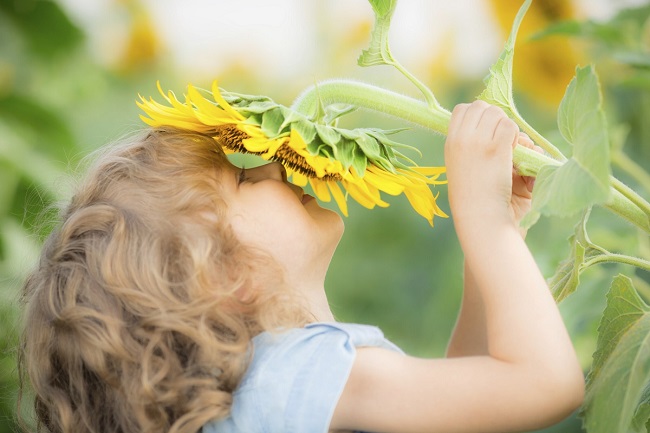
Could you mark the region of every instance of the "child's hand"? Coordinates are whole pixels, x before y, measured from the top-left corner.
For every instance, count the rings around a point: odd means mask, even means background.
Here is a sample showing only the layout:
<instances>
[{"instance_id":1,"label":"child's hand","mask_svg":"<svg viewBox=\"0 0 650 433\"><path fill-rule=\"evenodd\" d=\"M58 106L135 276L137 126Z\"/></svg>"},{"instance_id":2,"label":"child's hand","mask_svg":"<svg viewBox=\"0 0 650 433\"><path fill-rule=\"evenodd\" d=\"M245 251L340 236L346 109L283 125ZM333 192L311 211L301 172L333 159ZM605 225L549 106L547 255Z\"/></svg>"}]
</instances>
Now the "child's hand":
<instances>
[{"instance_id":1,"label":"child's hand","mask_svg":"<svg viewBox=\"0 0 650 433\"><path fill-rule=\"evenodd\" d=\"M451 209L457 223L469 220L480 219L484 221L493 219L505 221L518 227L520 220L530 208L530 203L533 180L517 175L512 166L512 150L518 142L526 147L535 148L534 144L525 134L521 134L516 124L499 108L479 100L471 104L460 104L454 109L445 146L445 156Z\"/></svg>"}]
</instances>

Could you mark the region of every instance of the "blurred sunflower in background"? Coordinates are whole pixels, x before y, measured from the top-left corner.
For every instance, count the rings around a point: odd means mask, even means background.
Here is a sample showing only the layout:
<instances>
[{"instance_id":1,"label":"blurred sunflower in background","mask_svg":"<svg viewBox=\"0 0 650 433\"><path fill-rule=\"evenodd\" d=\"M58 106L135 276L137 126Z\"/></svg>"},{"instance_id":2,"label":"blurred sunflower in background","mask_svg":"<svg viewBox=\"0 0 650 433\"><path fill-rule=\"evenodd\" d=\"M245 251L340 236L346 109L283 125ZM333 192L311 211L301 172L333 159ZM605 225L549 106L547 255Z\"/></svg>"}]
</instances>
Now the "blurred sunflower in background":
<instances>
[{"instance_id":1,"label":"blurred sunflower in background","mask_svg":"<svg viewBox=\"0 0 650 433\"><path fill-rule=\"evenodd\" d=\"M159 37L158 32L153 22L149 12L139 0L118 0L116 3L125 9L126 15L129 19L127 37L121 54L115 63L117 70L123 73L128 74L151 66L157 61L162 52L162 44Z\"/></svg>"},{"instance_id":2,"label":"blurred sunflower in background","mask_svg":"<svg viewBox=\"0 0 650 433\"><path fill-rule=\"evenodd\" d=\"M574 2L565 0L535 0L531 5L520 27L515 47L517 53L514 57L513 72L514 86L529 95L533 100L544 102L552 106L557 106L561 100L568 84L574 75L576 66L581 63L582 57L579 51L571 41L566 38L558 37L549 37L539 40L530 40L531 36L543 30L552 23L579 18ZM504 38L508 36L515 16L520 6L520 2L499 0L488 0L488 4L492 10Z\"/></svg>"},{"instance_id":3,"label":"blurred sunflower in background","mask_svg":"<svg viewBox=\"0 0 650 433\"><path fill-rule=\"evenodd\" d=\"M287 170L288 177L298 186L310 185L318 199L327 203L333 198L344 215L348 215L347 198L351 197L366 208L385 207L389 205L382 197L381 192L394 196L404 194L415 211L426 219L432 225L435 216L447 217L438 206L430 186L447 183L439 178L445 171L445 167L420 167L396 149L411 147L391 140L388 135L398 131L385 131L373 128L346 129L336 127L336 118L315 120L281 105L264 96L241 95L224 91L214 81L211 91L200 90L189 84L184 101L179 100L173 92L165 92L158 86L165 103L141 97L137 105L147 114L141 119L150 126L172 126L208 134L228 153L238 152L259 155L262 159L281 162Z\"/></svg>"}]
</instances>

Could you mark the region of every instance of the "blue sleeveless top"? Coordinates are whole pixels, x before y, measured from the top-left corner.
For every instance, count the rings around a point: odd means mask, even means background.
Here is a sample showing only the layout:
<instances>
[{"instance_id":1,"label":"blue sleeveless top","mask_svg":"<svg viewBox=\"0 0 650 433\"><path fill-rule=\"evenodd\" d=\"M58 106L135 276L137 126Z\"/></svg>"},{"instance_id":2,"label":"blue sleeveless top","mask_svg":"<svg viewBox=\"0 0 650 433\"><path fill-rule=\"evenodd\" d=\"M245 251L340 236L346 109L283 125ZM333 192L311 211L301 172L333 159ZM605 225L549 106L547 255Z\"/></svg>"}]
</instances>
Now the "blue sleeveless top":
<instances>
[{"instance_id":1,"label":"blue sleeveless top","mask_svg":"<svg viewBox=\"0 0 650 433\"><path fill-rule=\"evenodd\" d=\"M253 339L254 352L252 360L240 384L233 395L233 402L230 415L224 419L211 422L203 426L203 433L327 433L333 413L346 383L355 357L356 347L370 346L381 347L401 352L399 348L385 339L381 331L376 326L336 323L314 323L302 328L290 329L280 333L262 333Z\"/></svg>"}]
</instances>

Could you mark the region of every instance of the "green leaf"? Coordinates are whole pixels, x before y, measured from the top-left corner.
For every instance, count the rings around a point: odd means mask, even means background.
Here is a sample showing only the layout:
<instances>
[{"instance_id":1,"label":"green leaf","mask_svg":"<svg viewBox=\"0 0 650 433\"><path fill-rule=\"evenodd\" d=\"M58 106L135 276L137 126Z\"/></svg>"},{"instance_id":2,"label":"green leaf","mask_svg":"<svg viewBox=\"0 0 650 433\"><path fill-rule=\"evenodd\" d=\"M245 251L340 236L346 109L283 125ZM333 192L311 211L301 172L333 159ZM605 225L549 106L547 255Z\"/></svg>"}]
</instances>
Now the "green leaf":
<instances>
[{"instance_id":1,"label":"green leaf","mask_svg":"<svg viewBox=\"0 0 650 433\"><path fill-rule=\"evenodd\" d=\"M602 104L602 100L598 78L593 68L589 67L578 68L576 75L569 85L558 112L558 126L563 136L573 147L573 156L561 166L544 165L538 174L533 195L531 212L522 220L522 225L529 226L535 222L540 214L567 217L579 212L593 205L607 202L610 196L610 187L609 180L611 173L610 162L609 136Z\"/></svg>"},{"instance_id":2,"label":"green leaf","mask_svg":"<svg viewBox=\"0 0 650 433\"><path fill-rule=\"evenodd\" d=\"M0 0L0 11L7 16L24 37L31 52L42 58L49 60L56 56L69 53L83 41L83 34L79 28L75 26L56 2L48 0L24 0L20 1L10 0Z\"/></svg>"},{"instance_id":3,"label":"green leaf","mask_svg":"<svg viewBox=\"0 0 650 433\"><path fill-rule=\"evenodd\" d=\"M536 41L551 36L576 36L599 40L606 43L620 43L624 41L623 31L617 26L595 22L590 20L585 21L570 20L554 23L540 31L532 35L530 39Z\"/></svg>"},{"instance_id":4,"label":"green leaf","mask_svg":"<svg viewBox=\"0 0 650 433\"><path fill-rule=\"evenodd\" d=\"M614 280L607 296L607 305L599 327L599 334L592 369L589 375L583 412L586 430L591 433L603 433L641 431L632 426L635 411L643 396L644 391L650 379L650 307L644 303L634 288L631 279L619 274Z\"/></svg>"},{"instance_id":5,"label":"green leaf","mask_svg":"<svg viewBox=\"0 0 650 433\"><path fill-rule=\"evenodd\" d=\"M579 279L580 275L585 268L583 265L586 260L599 254L598 250L594 249L586 231L586 226L590 213L590 208L583 215L580 221L575 228L575 232L569 239L571 247L571 252L568 258L561 262L558 266L555 275L548 280L548 284L555 299L559 303L576 290L579 284Z\"/></svg>"},{"instance_id":6,"label":"green leaf","mask_svg":"<svg viewBox=\"0 0 650 433\"><path fill-rule=\"evenodd\" d=\"M370 3L377 17L383 18L390 17L394 11L398 0L369 0L369 4Z\"/></svg>"},{"instance_id":7,"label":"green leaf","mask_svg":"<svg viewBox=\"0 0 650 433\"><path fill-rule=\"evenodd\" d=\"M512 113L516 112L512 89L512 67L514 55L514 50L517 33L520 25L532 1L533 0L526 0L520 8L515 18L510 35L498 59L490 69L490 73L485 83L487 87L477 98L501 107L507 112Z\"/></svg>"},{"instance_id":8,"label":"green leaf","mask_svg":"<svg viewBox=\"0 0 650 433\"><path fill-rule=\"evenodd\" d=\"M375 13L375 21L371 36L369 49L363 50L357 61L359 66L369 66L385 64L389 65L394 63L394 59L390 51L388 39L391 18L398 0L368 0Z\"/></svg>"},{"instance_id":9,"label":"green leaf","mask_svg":"<svg viewBox=\"0 0 650 433\"><path fill-rule=\"evenodd\" d=\"M576 75L572 80L562 101L558 113L558 124L560 131L564 137L574 148L573 157L579 164L589 171L590 175L599 187L602 193L602 202L608 198L609 190L609 178L611 174L609 152L609 133L605 116L602 105L602 98L597 74L592 66L582 68L576 68Z\"/></svg>"},{"instance_id":10,"label":"green leaf","mask_svg":"<svg viewBox=\"0 0 650 433\"><path fill-rule=\"evenodd\" d=\"M29 95L23 95L14 93L0 97L0 122L5 123L13 132L21 135L43 154L48 155L54 159L67 162L72 154L77 152L74 135L63 117L53 108L47 106L37 99Z\"/></svg>"},{"instance_id":11,"label":"green leaf","mask_svg":"<svg viewBox=\"0 0 650 433\"><path fill-rule=\"evenodd\" d=\"M646 384L646 385L642 393L642 396L635 412L633 420L633 427L636 431L647 432L648 430L648 425L650 422L650 382Z\"/></svg>"}]
</instances>

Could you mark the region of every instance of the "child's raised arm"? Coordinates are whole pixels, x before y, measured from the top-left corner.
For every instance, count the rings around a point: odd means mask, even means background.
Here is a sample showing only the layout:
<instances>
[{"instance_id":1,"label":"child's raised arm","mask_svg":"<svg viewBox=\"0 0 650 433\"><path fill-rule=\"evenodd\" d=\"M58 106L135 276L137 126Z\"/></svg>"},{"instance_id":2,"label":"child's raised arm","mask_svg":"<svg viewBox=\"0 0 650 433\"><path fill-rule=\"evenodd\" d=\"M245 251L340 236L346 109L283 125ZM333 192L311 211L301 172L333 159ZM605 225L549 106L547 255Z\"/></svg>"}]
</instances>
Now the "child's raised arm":
<instances>
[{"instance_id":1,"label":"child's raised arm","mask_svg":"<svg viewBox=\"0 0 650 433\"><path fill-rule=\"evenodd\" d=\"M512 149L519 137L518 127L499 109L482 102L458 105L453 113L445 149L450 202L458 236L469 269L484 306L487 341L484 355L428 360L405 356L377 348L360 348L347 383L332 419L331 430L347 429L380 432L485 432L522 431L540 428L559 421L581 404L584 385L583 376L566 329L545 281L518 230L517 200L513 200Z\"/></svg>"}]
</instances>

